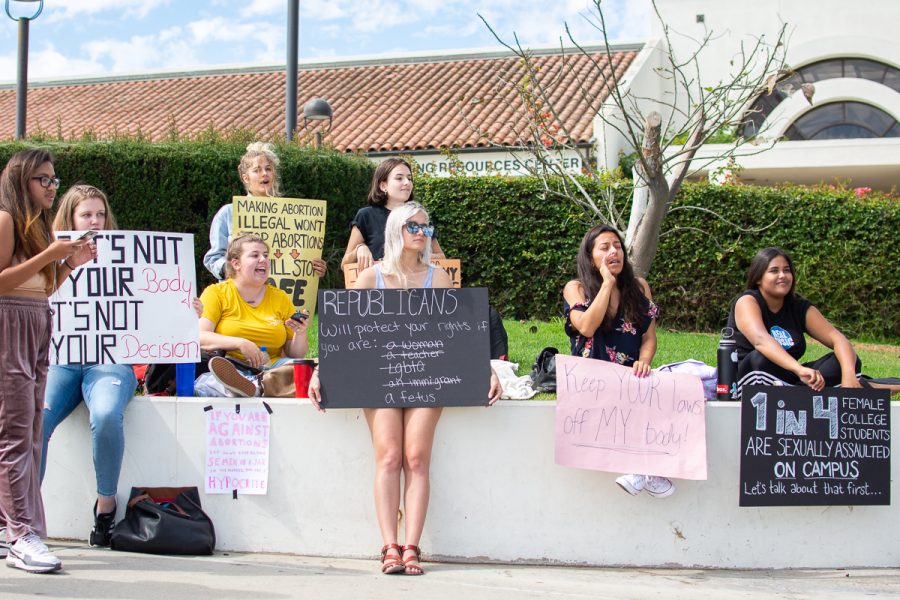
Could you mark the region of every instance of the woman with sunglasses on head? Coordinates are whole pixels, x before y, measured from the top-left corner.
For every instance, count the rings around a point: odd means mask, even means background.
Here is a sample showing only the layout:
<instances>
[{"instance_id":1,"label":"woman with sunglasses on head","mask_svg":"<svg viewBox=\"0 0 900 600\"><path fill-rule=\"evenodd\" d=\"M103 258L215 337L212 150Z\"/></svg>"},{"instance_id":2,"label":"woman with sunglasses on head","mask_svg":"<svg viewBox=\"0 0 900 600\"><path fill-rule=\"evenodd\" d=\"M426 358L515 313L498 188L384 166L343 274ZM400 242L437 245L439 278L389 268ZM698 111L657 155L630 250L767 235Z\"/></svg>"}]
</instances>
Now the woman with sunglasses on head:
<instances>
[{"instance_id":1,"label":"woman with sunglasses on head","mask_svg":"<svg viewBox=\"0 0 900 600\"><path fill-rule=\"evenodd\" d=\"M8 545L7 565L31 572L42 573L60 570L61 563L40 539L47 534L40 486L40 473L44 393L47 378L52 320L48 297L73 270L96 256L96 247L86 239L56 240L51 227L51 208L60 183L55 174L53 156L44 150L32 149L18 152L11 157L0 176L0 365L0 523L0 528L5 528Z\"/></svg>"},{"instance_id":2,"label":"woman with sunglasses on head","mask_svg":"<svg viewBox=\"0 0 900 600\"><path fill-rule=\"evenodd\" d=\"M116 511L116 495L124 450L124 411L136 392L137 381L131 365L119 364L93 364L89 365L53 365L49 370L43 414L44 423L41 474L42 481L46 470L49 440L56 428L83 401L88 410L91 430L93 459L97 490L97 497L93 509L94 524L89 540L91 546L108 546L115 521ZM71 187L61 198L53 225L55 231L101 231L118 229L105 194L97 188L89 185L79 184Z\"/></svg>"},{"instance_id":3,"label":"woman with sunglasses on head","mask_svg":"<svg viewBox=\"0 0 900 600\"><path fill-rule=\"evenodd\" d=\"M230 241L226 255L226 280L205 288L200 298L203 308L199 324L201 348L206 351L226 351L228 356L256 370L284 358L304 358L308 349L307 329L308 317L292 319L295 312L289 296L282 290L267 283L270 271L269 248L259 235L251 233L239 235ZM195 384L195 393L199 396L225 396L250 397L259 395L260 391L254 373L246 368L242 370L226 358L217 356L209 360L210 373L200 375Z\"/></svg>"},{"instance_id":4,"label":"woman with sunglasses on head","mask_svg":"<svg viewBox=\"0 0 900 600\"><path fill-rule=\"evenodd\" d=\"M368 197L369 205L359 210L351 223L351 233L342 263L344 265L356 263L358 275L382 259L385 253L384 240L386 222L392 210L414 200L412 174L410 163L400 158L389 158L379 164L374 173ZM430 256L434 258L443 258L444 256L436 237L432 236L430 240Z\"/></svg>"},{"instance_id":5,"label":"woman with sunglasses on head","mask_svg":"<svg viewBox=\"0 0 900 600\"><path fill-rule=\"evenodd\" d=\"M597 225L588 231L580 244L577 260L577 279L568 282L563 290L565 322L565 332L569 336L572 355L610 362L629 367L636 378L649 376L657 345L655 323L659 313L657 305L653 302L650 287L644 279L636 277L628 257L622 236L616 229L607 225ZM665 477L637 474L626 474L616 479L616 483L632 496L646 490L652 497L665 497L674 493L674 484Z\"/></svg>"},{"instance_id":6,"label":"woman with sunglasses on head","mask_svg":"<svg viewBox=\"0 0 900 600\"><path fill-rule=\"evenodd\" d=\"M734 330L738 360L738 398L744 385L805 385L816 391L821 391L825 386L862 387L857 375L861 372L861 363L849 341L807 300L796 294L793 264L789 256L780 248L770 247L759 251L752 260L747 272L746 289L732 303L728 318L728 326ZM806 333L834 351L815 361L799 363L806 349Z\"/></svg>"},{"instance_id":7,"label":"woman with sunglasses on head","mask_svg":"<svg viewBox=\"0 0 900 600\"><path fill-rule=\"evenodd\" d=\"M238 173L248 196L261 197L281 197L279 166L279 160L271 143L253 142L247 148L238 165ZM229 203L222 206L213 218L210 227L210 249L204 256L203 265L220 281L226 278L225 268L228 261L226 255L229 241L232 236L233 204ZM326 273L327 265L323 259L312 259L312 267L317 276L322 277Z\"/></svg>"},{"instance_id":8,"label":"woman with sunglasses on head","mask_svg":"<svg viewBox=\"0 0 900 600\"><path fill-rule=\"evenodd\" d=\"M374 490L377 518L384 544L381 551L381 572L387 574L403 573L418 576L424 573L421 565L419 544L426 517L430 491L429 472L435 431L442 409L417 407L364 409L375 453L375 477ZM409 202L391 210L387 220L384 241L384 261L362 272L356 282L356 289L451 288L451 278L442 270L431 265L430 258L434 229L424 208L416 202ZM398 545L398 515L401 497L401 471L405 485L403 490L405 527L405 546ZM310 382L309 395L316 408L321 410L321 386L317 367ZM490 405L500 398L501 390L496 375L492 372L488 396Z\"/></svg>"}]
</instances>

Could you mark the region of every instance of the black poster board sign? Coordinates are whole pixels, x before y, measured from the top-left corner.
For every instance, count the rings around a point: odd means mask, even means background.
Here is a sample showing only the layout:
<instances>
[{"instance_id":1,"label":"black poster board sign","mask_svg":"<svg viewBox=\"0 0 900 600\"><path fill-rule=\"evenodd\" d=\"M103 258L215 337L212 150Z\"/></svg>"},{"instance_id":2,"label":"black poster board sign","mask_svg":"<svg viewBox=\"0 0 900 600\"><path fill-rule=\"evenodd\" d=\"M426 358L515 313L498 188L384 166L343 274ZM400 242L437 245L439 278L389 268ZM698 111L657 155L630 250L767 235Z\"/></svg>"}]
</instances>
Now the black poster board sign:
<instances>
[{"instance_id":1,"label":"black poster board sign","mask_svg":"<svg viewBox=\"0 0 900 600\"><path fill-rule=\"evenodd\" d=\"M890 505L890 396L888 390L828 388L818 393L805 386L746 386L742 392L741 425L740 506L837 505Z\"/></svg>"},{"instance_id":2,"label":"black poster board sign","mask_svg":"<svg viewBox=\"0 0 900 600\"><path fill-rule=\"evenodd\" d=\"M322 405L326 408L358 408L468 406L487 405L490 380L490 351L488 323L488 293L486 288L320 290L318 295L320 380L322 385Z\"/></svg>"}]
</instances>

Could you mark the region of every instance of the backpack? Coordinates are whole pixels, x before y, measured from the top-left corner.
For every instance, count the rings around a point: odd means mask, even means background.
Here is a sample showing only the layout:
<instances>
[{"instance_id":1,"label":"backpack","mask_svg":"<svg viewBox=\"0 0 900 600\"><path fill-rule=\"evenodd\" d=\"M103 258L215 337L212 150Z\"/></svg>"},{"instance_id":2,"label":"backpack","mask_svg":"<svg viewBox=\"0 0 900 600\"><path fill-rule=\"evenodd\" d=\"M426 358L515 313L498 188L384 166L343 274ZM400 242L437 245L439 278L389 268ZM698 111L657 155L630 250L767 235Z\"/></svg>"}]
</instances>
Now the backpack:
<instances>
[{"instance_id":1,"label":"backpack","mask_svg":"<svg viewBox=\"0 0 900 600\"><path fill-rule=\"evenodd\" d=\"M545 347L539 354L535 361L531 375L532 385L533 389L539 392L545 392L556 393L556 372L555 357L559 352L558 348L550 347Z\"/></svg>"}]
</instances>

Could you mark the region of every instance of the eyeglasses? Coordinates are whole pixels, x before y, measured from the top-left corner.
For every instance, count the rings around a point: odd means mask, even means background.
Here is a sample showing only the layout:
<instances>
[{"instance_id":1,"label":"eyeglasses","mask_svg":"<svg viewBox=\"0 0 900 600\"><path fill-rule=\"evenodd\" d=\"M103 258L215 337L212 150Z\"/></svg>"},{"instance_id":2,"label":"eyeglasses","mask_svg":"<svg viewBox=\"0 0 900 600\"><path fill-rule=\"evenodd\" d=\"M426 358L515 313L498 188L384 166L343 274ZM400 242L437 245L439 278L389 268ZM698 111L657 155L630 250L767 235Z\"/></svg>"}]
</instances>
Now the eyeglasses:
<instances>
[{"instance_id":1,"label":"eyeglasses","mask_svg":"<svg viewBox=\"0 0 900 600\"><path fill-rule=\"evenodd\" d=\"M409 221L405 223L405 227L406 231L412 235L414 235L421 231L426 237L432 237L434 233L434 226L430 224L421 224L413 221Z\"/></svg>"},{"instance_id":2,"label":"eyeglasses","mask_svg":"<svg viewBox=\"0 0 900 600\"><path fill-rule=\"evenodd\" d=\"M32 179L40 181L40 185L44 188L48 188L52 185L58 189L60 186L61 182L60 178L56 177L40 176L35 176L30 178Z\"/></svg>"}]
</instances>

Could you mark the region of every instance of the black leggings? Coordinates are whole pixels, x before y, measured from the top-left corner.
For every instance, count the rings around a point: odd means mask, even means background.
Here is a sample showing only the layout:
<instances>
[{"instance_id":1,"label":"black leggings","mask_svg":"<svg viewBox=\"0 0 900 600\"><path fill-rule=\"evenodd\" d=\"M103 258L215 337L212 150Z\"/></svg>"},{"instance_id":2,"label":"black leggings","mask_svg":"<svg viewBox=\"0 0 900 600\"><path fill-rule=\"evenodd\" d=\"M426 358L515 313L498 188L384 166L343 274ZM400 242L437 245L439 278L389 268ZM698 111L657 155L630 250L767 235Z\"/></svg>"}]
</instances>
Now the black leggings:
<instances>
[{"instance_id":1,"label":"black leggings","mask_svg":"<svg viewBox=\"0 0 900 600\"><path fill-rule=\"evenodd\" d=\"M742 379L747 374L754 371L762 371L770 374L790 385L796 385L800 383L799 378L794 373L784 369L769 360L758 351L754 350L747 355L738 363L738 380ZM833 387L839 385L842 379L841 367L834 353L831 352L814 361L802 363L806 367L817 370L823 375L826 387ZM857 356L855 368L857 374L861 373L861 361Z\"/></svg>"}]
</instances>

